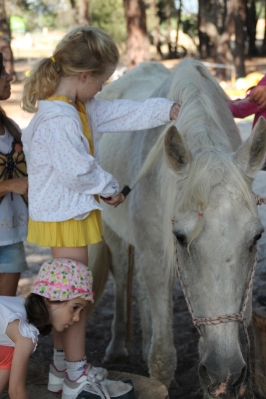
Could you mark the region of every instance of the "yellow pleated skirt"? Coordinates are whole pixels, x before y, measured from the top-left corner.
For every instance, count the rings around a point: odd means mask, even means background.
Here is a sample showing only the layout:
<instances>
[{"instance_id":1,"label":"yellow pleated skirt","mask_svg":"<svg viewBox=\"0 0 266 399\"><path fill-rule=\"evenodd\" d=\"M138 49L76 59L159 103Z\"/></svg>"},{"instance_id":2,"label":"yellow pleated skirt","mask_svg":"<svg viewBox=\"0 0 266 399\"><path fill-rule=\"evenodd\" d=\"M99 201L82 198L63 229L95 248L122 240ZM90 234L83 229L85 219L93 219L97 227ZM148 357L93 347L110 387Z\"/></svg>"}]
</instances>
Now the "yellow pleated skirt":
<instances>
[{"instance_id":1,"label":"yellow pleated skirt","mask_svg":"<svg viewBox=\"0 0 266 399\"><path fill-rule=\"evenodd\" d=\"M41 246L50 247L79 247L97 243L101 241L103 236L101 214L99 210L92 210L89 216L82 220L78 220L72 219L60 222L41 222L35 221L29 218L27 241Z\"/></svg>"}]
</instances>

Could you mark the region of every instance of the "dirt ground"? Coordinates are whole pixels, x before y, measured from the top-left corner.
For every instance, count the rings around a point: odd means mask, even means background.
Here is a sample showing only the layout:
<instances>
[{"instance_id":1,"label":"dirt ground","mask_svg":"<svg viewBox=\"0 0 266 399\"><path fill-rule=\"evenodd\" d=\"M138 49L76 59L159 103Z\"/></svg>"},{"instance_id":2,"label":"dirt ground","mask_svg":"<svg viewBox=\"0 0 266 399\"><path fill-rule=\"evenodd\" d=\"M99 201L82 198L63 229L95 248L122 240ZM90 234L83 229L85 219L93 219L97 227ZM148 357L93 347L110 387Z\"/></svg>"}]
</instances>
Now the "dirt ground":
<instances>
[{"instance_id":1,"label":"dirt ground","mask_svg":"<svg viewBox=\"0 0 266 399\"><path fill-rule=\"evenodd\" d=\"M174 300L173 319L174 336L178 359L178 364L175 377L178 384L170 389L170 399L179 398L187 399L201 397L197 372L198 356L197 349L198 333L193 325L178 281L177 280L173 293ZM105 350L111 338L111 327L114 302L112 277L110 276L103 295L91 318L87 321L86 334L86 351L89 361L96 365L101 365ZM141 333L136 287L134 282L132 315L133 319L133 341L131 354L126 362L106 365L106 369L117 370L141 375L148 376L147 364L142 360ZM50 258L50 250L32 245L26 243L27 259L30 269L21 276L19 286L18 295L25 296L32 285L41 264L45 260ZM12 85L12 97L4 106L7 114L15 120L22 128L26 126L31 118L31 115L26 114L18 107L22 85L17 82ZM52 336L40 338L36 352L31 356L41 363L47 372L52 356ZM257 71L266 72L266 59L254 59L247 62L248 72ZM266 279L260 279L255 283L254 287L255 299L258 293L262 294L266 286ZM242 126L248 135L251 127L250 122L245 122ZM17 62L18 71L23 69L22 63ZM262 269L260 276L265 274ZM173 67L173 63L166 66Z\"/></svg>"}]
</instances>

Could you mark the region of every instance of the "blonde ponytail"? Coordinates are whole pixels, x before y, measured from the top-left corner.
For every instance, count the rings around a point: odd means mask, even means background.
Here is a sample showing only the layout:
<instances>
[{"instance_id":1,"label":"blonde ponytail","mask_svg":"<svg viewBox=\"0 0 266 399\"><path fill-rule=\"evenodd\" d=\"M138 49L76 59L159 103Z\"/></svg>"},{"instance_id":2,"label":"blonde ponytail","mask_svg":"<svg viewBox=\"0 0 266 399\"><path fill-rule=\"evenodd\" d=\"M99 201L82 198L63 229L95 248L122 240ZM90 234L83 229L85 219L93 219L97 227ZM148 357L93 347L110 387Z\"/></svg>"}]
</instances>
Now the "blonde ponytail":
<instances>
[{"instance_id":1,"label":"blonde ponytail","mask_svg":"<svg viewBox=\"0 0 266 399\"><path fill-rule=\"evenodd\" d=\"M37 111L37 104L39 100L43 100L47 98L52 95L58 85L60 77L59 76L57 65L53 62L51 58L46 58L36 63L36 64L28 77L25 82L22 98L22 109L28 112L33 113Z\"/></svg>"},{"instance_id":2,"label":"blonde ponytail","mask_svg":"<svg viewBox=\"0 0 266 399\"><path fill-rule=\"evenodd\" d=\"M89 71L92 75L99 76L104 74L109 68L117 65L119 58L119 52L111 36L99 28L88 26L84 26L75 28L65 35L56 47L52 57L44 59L36 64L26 81L24 87L22 99L22 109L31 112L37 112L38 100L44 100L53 94L57 87L61 77L76 76L85 71Z\"/></svg>"}]
</instances>

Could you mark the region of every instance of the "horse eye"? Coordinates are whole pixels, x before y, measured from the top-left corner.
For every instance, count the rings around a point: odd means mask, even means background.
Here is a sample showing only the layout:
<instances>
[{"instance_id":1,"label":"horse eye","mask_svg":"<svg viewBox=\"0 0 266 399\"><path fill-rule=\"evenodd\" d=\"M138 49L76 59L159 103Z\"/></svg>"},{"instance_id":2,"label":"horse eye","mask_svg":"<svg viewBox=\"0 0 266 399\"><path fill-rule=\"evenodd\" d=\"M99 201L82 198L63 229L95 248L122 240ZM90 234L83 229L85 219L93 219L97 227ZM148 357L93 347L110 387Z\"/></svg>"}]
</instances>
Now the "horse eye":
<instances>
[{"instance_id":1,"label":"horse eye","mask_svg":"<svg viewBox=\"0 0 266 399\"><path fill-rule=\"evenodd\" d=\"M256 244L259 239L260 241L260 239L262 236L261 232L260 234L256 235L253 240L253 244L250 246L249 251L250 252L252 252L254 248L254 247Z\"/></svg>"},{"instance_id":2,"label":"horse eye","mask_svg":"<svg viewBox=\"0 0 266 399\"><path fill-rule=\"evenodd\" d=\"M185 235L183 234L179 234L181 233L174 232L174 234L179 244L184 247L187 246L187 239Z\"/></svg>"},{"instance_id":3,"label":"horse eye","mask_svg":"<svg viewBox=\"0 0 266 399\"><path fill-rule=\"evenodd\" d=\"M257 235L256 235L254 239L255 243L256 242L261 239L262 235L262 233L261 233Z\"/></svg>"}]
</instances>

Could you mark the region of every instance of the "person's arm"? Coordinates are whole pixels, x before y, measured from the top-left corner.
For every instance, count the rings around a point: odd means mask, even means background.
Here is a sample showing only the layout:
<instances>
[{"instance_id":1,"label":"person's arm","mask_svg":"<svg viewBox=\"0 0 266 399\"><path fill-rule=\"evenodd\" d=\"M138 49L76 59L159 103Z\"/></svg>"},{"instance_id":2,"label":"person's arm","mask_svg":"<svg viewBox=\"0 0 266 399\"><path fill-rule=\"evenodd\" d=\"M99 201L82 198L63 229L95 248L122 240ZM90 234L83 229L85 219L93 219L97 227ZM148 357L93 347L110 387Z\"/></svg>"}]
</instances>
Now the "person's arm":
<instances>
[{"instance_id":1,"label":"person's arm","mask_svg":"<svg viewBox=\"0 0 266 399\"><path fill-rule=\"evenodd\" d=\"M93 195L97 194L106 197L111 197L116 196L119 192L119 185L116 179L110 174L101 168L99 164L95 161L95 158L88 153L88 143L86 139L77 124L72 118L65 116L66 117L55 118L40 125L38 129L40 136L44 137L49 149L49 154L51 158L54 171L58 178L58 182L66 187L70 188L76 192Z\"/></svg>"},{"instance_id":2,"label":"person's arm","mask_svg":"<svg viewBox=\"0 0 266 399\"><path fill-rule=\"evenodd\" d=\"M26 378L29 360L30 356L34 349L36 344L34 344L31 338L24 337L20 334L18 326L19 324L19 320L15 320L7 326L7 333L10 338L15 342L15 348L10 372L9 387L8 391L10 399L30 399L26 389Z\"/></svg>"},{"instance_id":3,"label":"person's arm","mask_svg":"<svg viewBox=\"0 0 266 399\"><path fill-rule=\"evenodd\" d=\"M266 87L265 85L261 85L254 88L251 92L249 97L249 101L252 102L256 103L256 104L259 108L259 110L264 110L262 109L266 108Z\"/></svg>"},{"instance_id":4,"label":"person's arm","mask_svg":"<svg viewBox=\"0 0 266 399\"><path fill-rule=\"evenodd\" d=\"M5 195L10 192L17 194L23 195L27 195L28 191L28 178L26 177L22 177L20 178L7 180L0 182L0 197L4 196Z\"/></svg>"},{"instance_id":5,"label":"person's arm","mask_svg":"<svg viewBox=\"0 0 266 399\"><path fill-rule=\"evenodd\" d=\"M255 102L251 102L249 101L249 97L248 97L243 100L237 100L230 102L229 103L229 107L234 117L239 118L244 118L250 115L256 114L256 113L260 111L260 110L256 103Z\"/></svg>"},{"instance_id":6,"label":"person's arm","mask_svg":"<svg viewBox=\"0 0 266 399\"><path fill-rule=\"evenodd\" d=\"M143 102L121 99L115 100L111 102L103 100L99 100L95 99L92 108L93 115L92 116L96 122L99 133L106 132L117 132L141 130L148 129L162 125L168 122L172 119L176 119L180 106L173 101L163 98L150 98Z\"/></svg>"}]
</instances>

